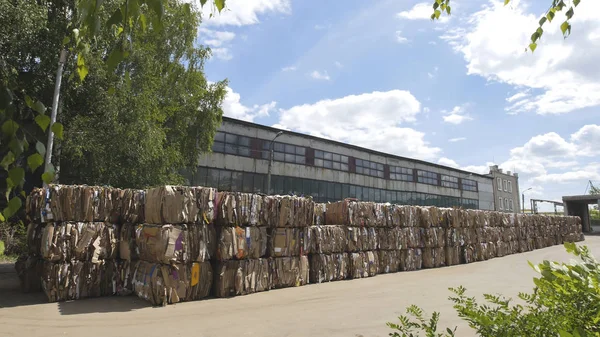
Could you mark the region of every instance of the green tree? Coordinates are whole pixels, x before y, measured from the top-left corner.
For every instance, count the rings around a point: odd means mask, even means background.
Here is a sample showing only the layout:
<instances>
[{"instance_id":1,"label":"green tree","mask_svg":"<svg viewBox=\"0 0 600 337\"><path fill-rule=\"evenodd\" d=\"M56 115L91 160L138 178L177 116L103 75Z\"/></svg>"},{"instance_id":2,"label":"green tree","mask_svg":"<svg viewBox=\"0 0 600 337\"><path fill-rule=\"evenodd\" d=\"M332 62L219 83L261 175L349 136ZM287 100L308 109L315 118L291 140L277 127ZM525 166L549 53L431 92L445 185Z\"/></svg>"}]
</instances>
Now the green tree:
<instances>
[{"instance_id":1,"label":"green tree","mask_svg":"<svg viewBox=\"0 0 600 337\"><path fill-rule=\"evenodd\" d=\"M525 336L537 336L541 337L554 336L568 337L575 336L585 337L600 336L600 263L592 256L587 247L579 247L572 243L565 243L566 250L579 259L570 263L564 263L545 261L537 265L529 264L540 275L534 279L535 288L531 294L522 293L518 296L525 304L512 304L512 300L485 293L486 304L481 304L473 297L467 297L465 288L450 289L455 295L450 297L460 318L468 322L470 327L475 330L479 336L489 337L504 336L508 337ZM425 336L454 336L454 331L447 328L444 333L437 333L437 324L440 314L435 312L429 322L424 316L422 310L415 306L410 306L407 311L410 316L399 316L399 323L387 323L393 331L390 336L400 337L419 336L420 331Z\"/></svg>"},{"instance_id":2,"label":"green tree","mask_svg":"<svg viewBox=\"0 0 600 337\"><path fill-rule=\"evenodd\" d=\"M142 63L156 76L162 71L180 73L170 77L171 84L185 82L178 89L186 90L178 96L174 93L164 94L149 113L168 106L172 108L169 113L149 117L145 124L138 121L137 127L162 141L142 142L142 146L163 144L156 153L147 153L147 158L136 157L143 163L175 164L167 173L162 165L161 173L151 178L135 180L143 183L164 181L176 178L176 166L188 162L194 152L206 150L219 119L208 118L220 114L215 109L222 98L224 82L208 86L202 75L202 64L209 52L201 48L190 48L188 40L169 35L199 24L199 12L191 6L165 0L46 0L34 1L0 0L0 107L0 189L4 192L0 197L0 222L18 213L26 195L24 191L27 173L50 183L54 178L54 167L44 173L42 168L46 133L51 132L59 139L63 139L63 134L79 134L70 125L65 127L60 123L51 123L47 106L51 103L56 67L61 49L68 50L67 71L71 75L62 91L79 90L79 94L93 94L89 100L108 105L102 94L115 94L114 104L142 104L137 88L131 89L131 81L142 81L142 76L135 65L128 60L138 53L133 49L146 41L156 43L160 41L169 43L177 41L182 44L174 47L180 55L169 60L171 65L180 60L180 67L153 69L150 63ZM92 111L67 111L84 105L71 105L67 96L60 107L62 121L90 125L93 120L76 116L91 115ZM87 154L84 144L78 148L71 143L62 144L62 151L80 161L74 163L84 170L82 163L87 155L97 159L103 156ZM107 72L99 77L96 89L81 84L92 71ZM197 126L203 122L202 132L195 147L191 147L190 131L198 130ZM163 18L171 16L174 20L191 19L191 24L180 21L175 25L165 29ZM225 5L225 0L211 0L212 12L221 11ZM134 142L141 139L128 134L130 151L141 145ZM200 102L201 113L193 114L189 107L195 102ZM100 181L105 168L97 168L97 172L89 173ZM156 49L156 55L166 56L170 51ZM193 97L183 96L193 90L200 93ZM104 175L111 181L122 182L123 175L118 179ZM180 99L179 104L170 105L167 100ZM118 118L124 118L126 111L118 111ZM102 125L107 127L118 125L114 122ZM34 184L36 179L27 179L27 183ZM129 90L129 96L123 95L122 90ZM205 6L208 0L201 0L200 5ZM74 180L79 179L71 172L70 177ZM162 123L162 133L156 131ZM132 160L121 165L133 165ZM173 117L183 111L182 116ZM179 12L170 8L180 8Z\"/></svg>"},{"instance_id":3,"label":"green tree","mask_svg":"<svg viewBox=\"0 0 600 337\"><path fill-rule=\"evenodd\" d=\"M582 0L550 0L550 6L547 11L543 14L539 20L539 27L531 34L530 43L528 47L533 53L536 50L537 44L542 37L544 32L543 26L548 22L552 22L557 14L564 11L565 16L565 20L561 23L560 28L565 38L571 34L571 26L570 21L574 15L575 9ZM451 15L451 7L450 0L434 0L432 7L434 12L430 15L432 20L439 19L442 14ZM511 0L504 0L504 5L510 4Z\"/></svg>"}]
</instances>

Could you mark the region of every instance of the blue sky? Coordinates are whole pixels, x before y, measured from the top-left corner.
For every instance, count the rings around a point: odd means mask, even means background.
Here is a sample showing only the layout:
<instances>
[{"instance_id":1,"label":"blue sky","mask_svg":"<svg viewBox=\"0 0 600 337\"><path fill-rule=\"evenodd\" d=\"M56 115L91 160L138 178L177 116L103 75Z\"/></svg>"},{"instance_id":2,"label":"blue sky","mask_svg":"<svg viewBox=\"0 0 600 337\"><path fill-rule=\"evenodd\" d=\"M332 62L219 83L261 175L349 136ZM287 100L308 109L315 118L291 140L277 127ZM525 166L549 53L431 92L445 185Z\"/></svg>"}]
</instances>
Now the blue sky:
<instances>
[{"instance_id":1,"label":"blue sky","mask_svg":"<svg viewBox=\"0 0 600 337\"><path fill-rule=\"evenodd\" d=\"M496 1L470 0L452 1L452 15L434 23L428 18L432 11L430 2L390 0L360 1L228 0L226 12L204 21L198 34L198 42L212 47L213 57L206 65L206 75L212 81L228 78L230 90L224 106L225 115L333 139L409 157L417 158L478 172L486 172L488 164L497 163L504 169L519 172L521 189L533 188L529 195L536 198L560 199L561 195L584 193L588 179L600 186L600 162L597 146L600 142L600 69L595 62L600 56L600 21L592 15L600 9L600 2L585 0L575 9L572 36L564 40L558 28L564 15L560 15L548 26L535 54L523 52L548 1L514 1L507 7Z\"/></svg>"}]
</instances>

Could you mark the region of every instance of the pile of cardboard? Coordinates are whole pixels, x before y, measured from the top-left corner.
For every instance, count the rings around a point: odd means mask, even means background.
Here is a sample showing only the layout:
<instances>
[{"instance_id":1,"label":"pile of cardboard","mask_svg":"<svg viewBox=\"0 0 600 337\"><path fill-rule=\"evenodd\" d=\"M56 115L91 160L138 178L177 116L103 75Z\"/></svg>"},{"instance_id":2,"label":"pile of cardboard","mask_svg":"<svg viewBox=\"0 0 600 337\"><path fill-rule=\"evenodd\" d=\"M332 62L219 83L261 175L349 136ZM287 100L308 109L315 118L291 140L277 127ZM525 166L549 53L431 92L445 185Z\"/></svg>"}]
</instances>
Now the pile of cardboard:
<instances>
[{"instance_id":1,"label":"pile of cardboard","mask_svg":"<svg viewBox=\"0 0 600 337\"><path fill-rule=\"evenodd\" d=\"M102 296L135 294L156 306L205 298L212 293L218 297L244 295L279 288L373 276L380 274L440 267L480 261L582 239L580 218L576 217L557 217L431 207L391 205L349 199L334 203L316 204L311 199L292 196L269 196L231 192L218 192L213 188L177 186L165 186L144 190L124 190L105 187L52 185L46 188L33 190L26 202L28 254L19 258L16 267L24 291L44 291L51 302Z\"/></svg>"}]
</instances>

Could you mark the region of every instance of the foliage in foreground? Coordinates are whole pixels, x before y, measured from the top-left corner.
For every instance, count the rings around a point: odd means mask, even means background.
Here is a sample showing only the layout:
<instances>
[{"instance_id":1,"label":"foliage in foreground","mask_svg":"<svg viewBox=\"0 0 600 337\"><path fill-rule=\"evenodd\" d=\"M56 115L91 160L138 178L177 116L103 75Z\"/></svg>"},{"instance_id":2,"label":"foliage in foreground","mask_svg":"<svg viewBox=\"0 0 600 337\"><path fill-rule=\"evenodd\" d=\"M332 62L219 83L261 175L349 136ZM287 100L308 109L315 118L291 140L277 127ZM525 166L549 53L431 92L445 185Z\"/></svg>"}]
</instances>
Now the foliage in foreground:
<instances>
[{"instance_id":1,"label":"foliage in foreground","mask_svg":"<svg viewBox=\"0 0 600 337\"><path fill-rule=\"evenodd\" d=\"M453 294L450 298L460 318L466 321L472 329L476 330L478 336L490 337L537 336L583 337L600 336L600 264L591 254L586 246L577 246L573 243L564 243L567 252L579 258L566 263L544 261L537 265L529 264L541 276L534 278L535 287L532 293L520 293L519 297L524 304L513 304L511 299L489 294L484 295L486 303L480 305L474 297L467 297L465 287L449 288ZM456 329L446 328L444 332L438 334L437 327L440 312L435 312L428 320L420 308L413 305L406 310L408 315L399 316L399 323L386 323L394 331L388 335L395 337L414 337L418 336L437 337L454 337Z\"/></svg>"}]
</instances>

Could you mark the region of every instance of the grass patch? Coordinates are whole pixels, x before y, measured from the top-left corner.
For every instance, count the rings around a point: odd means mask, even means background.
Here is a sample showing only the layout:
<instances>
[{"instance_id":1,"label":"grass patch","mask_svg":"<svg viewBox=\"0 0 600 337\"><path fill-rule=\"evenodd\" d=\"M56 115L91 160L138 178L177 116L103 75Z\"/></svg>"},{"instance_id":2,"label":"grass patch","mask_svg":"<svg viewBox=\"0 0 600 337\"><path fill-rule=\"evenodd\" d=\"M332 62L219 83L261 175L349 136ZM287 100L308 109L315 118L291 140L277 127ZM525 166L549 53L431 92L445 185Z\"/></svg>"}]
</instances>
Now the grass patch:
<instances>
[{"instance_id":1,"label":"grass patch","mask_svg":"<svg viewBox=\"0 0 600 337\"><path fill-rule=\"evenodd\" d=\"M5 246L3 241L0 241L0 256L3 256L5 251Z\"/></svg>"},{"instance_id":2,"label":"grass patch","mask_svg":"<svg viewBox=\"0 0 600 337\"><path fill-rule=\"evenodd\" d=\"M0 263L12 263L16 262L16 261L18 257L15 255L0 255Z\"/></svg>"}]
</instances>

